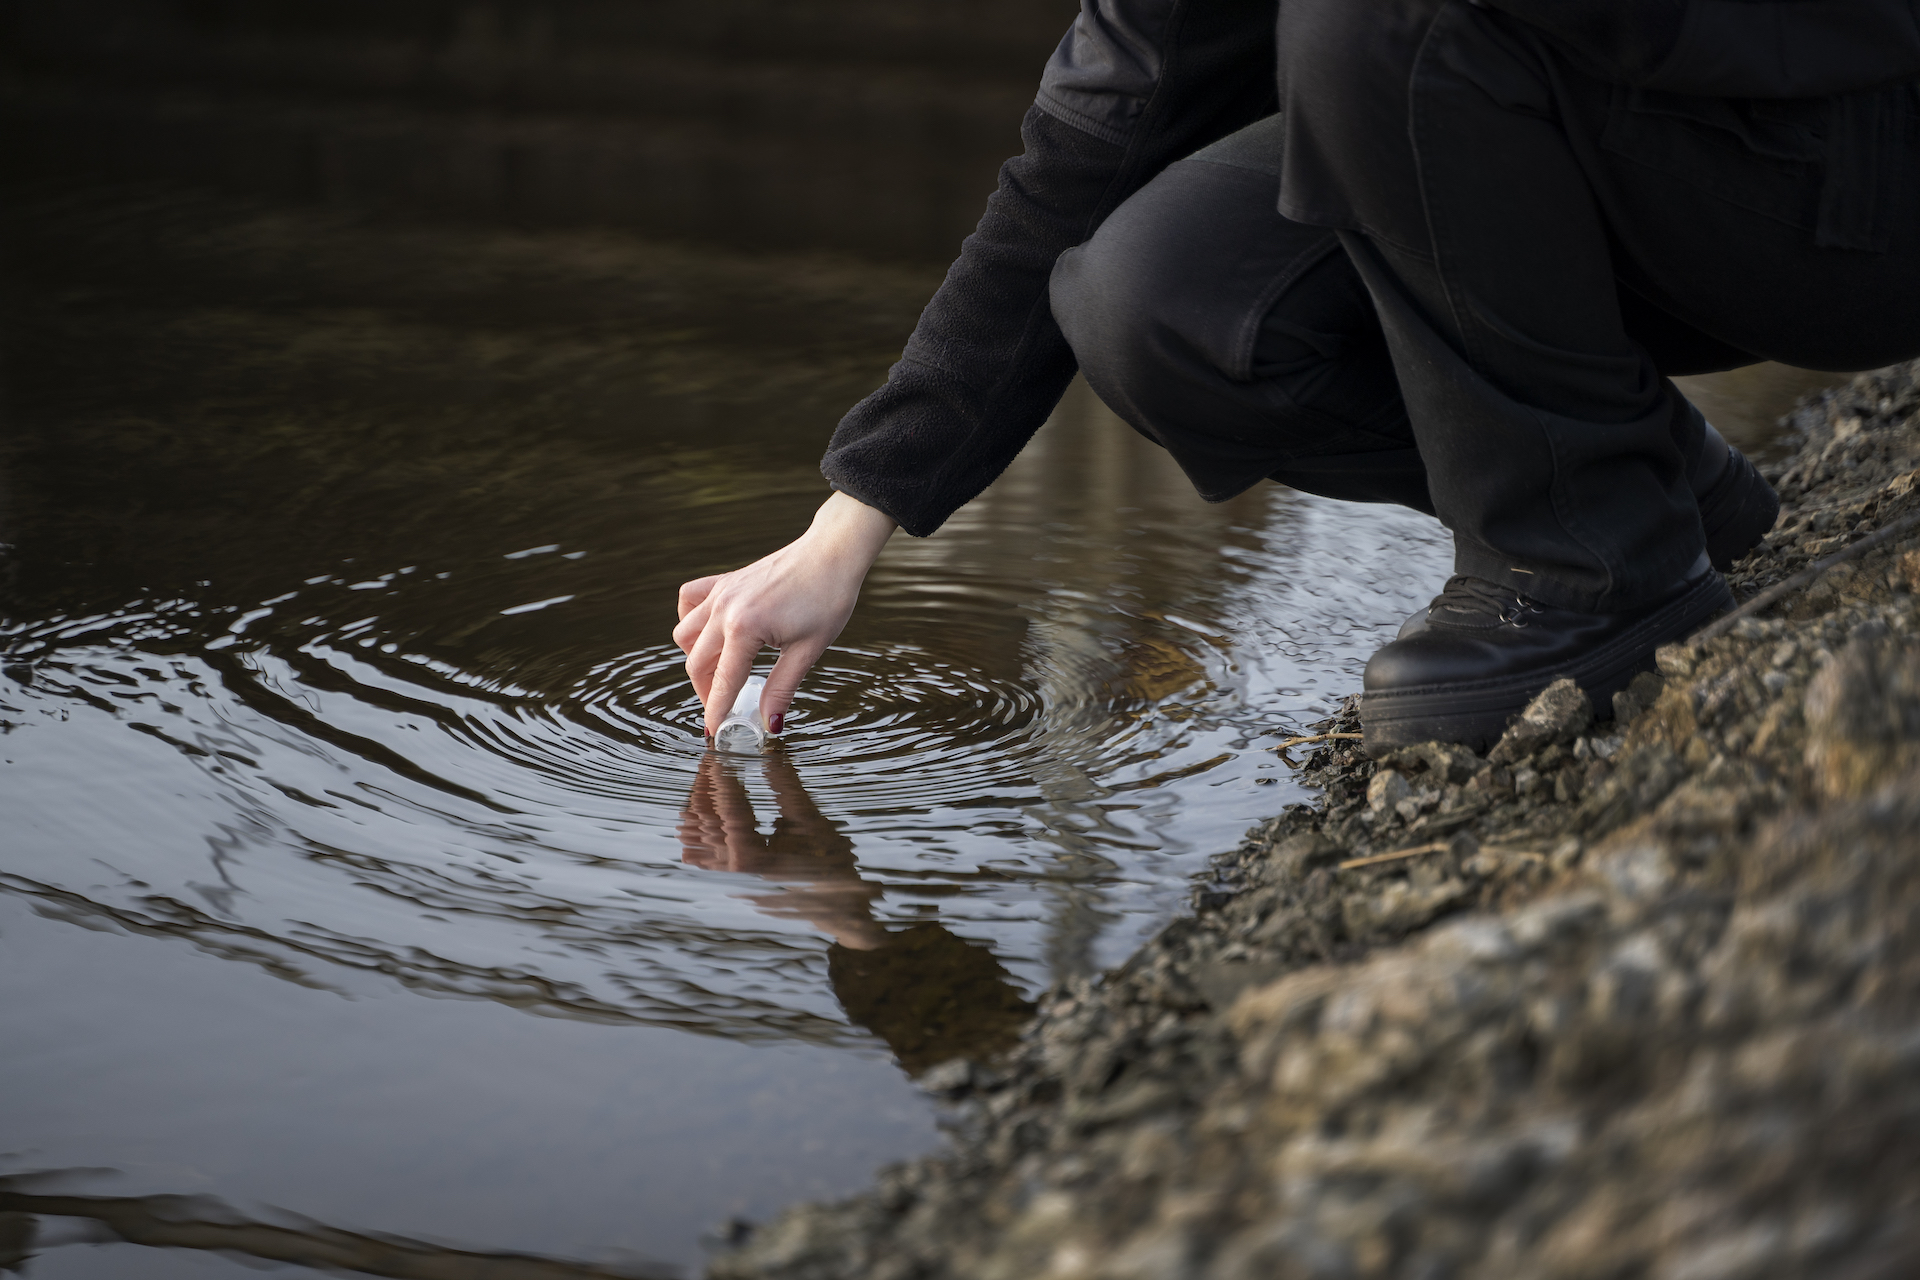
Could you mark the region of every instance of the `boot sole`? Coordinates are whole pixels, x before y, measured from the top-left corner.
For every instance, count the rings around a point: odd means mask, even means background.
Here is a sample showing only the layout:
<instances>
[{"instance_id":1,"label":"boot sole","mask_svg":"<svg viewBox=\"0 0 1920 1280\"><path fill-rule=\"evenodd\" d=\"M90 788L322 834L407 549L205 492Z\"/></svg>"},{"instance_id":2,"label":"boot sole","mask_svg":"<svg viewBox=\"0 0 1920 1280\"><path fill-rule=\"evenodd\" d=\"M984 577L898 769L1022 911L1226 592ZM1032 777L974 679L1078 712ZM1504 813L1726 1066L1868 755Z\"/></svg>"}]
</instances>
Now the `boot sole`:
<instances>
[{"instance_id":1,"label":"boot sole","mask_svg":"<svg viewBox=\"0 0 1920 1280\"><path fill-rule=\"evenodd\" d=\"M1598 718L1610 718L1612 694L1625 688L1635 674L1650 668L1657 647L1687 637L1710 619L1735 605L1732 593L1718 573L1709 572L1678 598L1604 645L1565 663L1516 675L1462 683L1428 685L1361 695L1359 706L1365 750L1371 755L1428 741L1460 743L1482 753L1498 739L1532 699L1554 681L1569 676L1588 693Z\"/></svg>"}]
</instances>

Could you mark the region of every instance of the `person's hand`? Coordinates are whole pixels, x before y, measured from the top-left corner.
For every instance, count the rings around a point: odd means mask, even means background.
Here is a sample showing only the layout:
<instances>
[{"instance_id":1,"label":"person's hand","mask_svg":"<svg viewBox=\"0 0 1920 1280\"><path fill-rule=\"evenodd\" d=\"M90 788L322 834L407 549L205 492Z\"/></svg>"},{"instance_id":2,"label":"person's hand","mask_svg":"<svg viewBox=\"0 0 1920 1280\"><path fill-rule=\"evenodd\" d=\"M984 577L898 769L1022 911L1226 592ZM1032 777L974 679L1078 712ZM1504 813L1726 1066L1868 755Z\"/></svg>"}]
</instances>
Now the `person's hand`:
<instances>
[{"instance_id":1,"label":"person's hand","mask_svg":"<svg viewBox=\"0 0 1920 1280\"><path fill-rule=\"evenodd\" d=\"M801 679L846 625L866 573L896 526L891 518L845 494L836 492L820 509L806 534L779 550L734 572L694 580L680 587L674 642L687 654L686 671L703 704L706 730L710 735L729 712L763 646L781 650L761 697L761 710L770 728L778 733Z\"/></svg>"}]
</instances>

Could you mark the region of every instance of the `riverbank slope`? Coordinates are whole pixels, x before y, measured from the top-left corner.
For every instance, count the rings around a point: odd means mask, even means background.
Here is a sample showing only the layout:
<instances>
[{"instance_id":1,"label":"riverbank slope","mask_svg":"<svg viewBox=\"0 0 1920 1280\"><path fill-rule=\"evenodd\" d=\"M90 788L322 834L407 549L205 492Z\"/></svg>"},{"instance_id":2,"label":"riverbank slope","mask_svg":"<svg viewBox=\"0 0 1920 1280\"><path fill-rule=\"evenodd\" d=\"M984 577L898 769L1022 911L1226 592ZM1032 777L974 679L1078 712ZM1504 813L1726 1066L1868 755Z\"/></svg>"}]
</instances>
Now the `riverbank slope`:
<instances>
[{"instance_id":1,"label":"riverbank slope","mask_svg":"<svg viewBox=\"0 0 1920 1280\"><path fill-rule=\"evenodd\" d=\"M1920 529L1837 566L1714 639L1668 649L1599 722L1571 688L1550 691L1488 756L1431 745L1372 762L1344 737L1296 749L1324 799L1264 823L1195 890L1195 906L1114 973L1049 991L1021 1046L995 1063L944 1063L922 1081L951 1104L951 1151L882 1171L871 1190L844 1203L795 1207L712 1262L712 1280L1385 1277L1897 1277L1920 1270L1920 859ZM1768 469L1786 505L1770 539L1729 576L1743 601L1920 510L1920 365L1863 375L1794 412L1795 451ZM1357 729L1350 704L1328 731Z\"/></svg>"}]
</instances>

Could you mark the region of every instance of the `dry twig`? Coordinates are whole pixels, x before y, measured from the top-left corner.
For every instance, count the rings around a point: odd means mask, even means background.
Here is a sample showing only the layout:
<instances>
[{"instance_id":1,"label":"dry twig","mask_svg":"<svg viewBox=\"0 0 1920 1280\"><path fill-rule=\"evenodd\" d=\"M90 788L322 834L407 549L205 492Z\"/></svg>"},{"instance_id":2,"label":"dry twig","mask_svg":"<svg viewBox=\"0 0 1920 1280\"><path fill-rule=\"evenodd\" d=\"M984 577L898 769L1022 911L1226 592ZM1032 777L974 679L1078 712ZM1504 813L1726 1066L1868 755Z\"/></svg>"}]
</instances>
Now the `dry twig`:
<instances>
[{"instance_id":1,"label":"dry twig","mask_svg":"<svg viewBox=\"0 0 1920 1280\"><path fill-rule=\"evenodd\" d=\"M1796 590L1809 584L1830 569L1860 556L1920 526L1920 513L1913 513L1817 562L1767 589L1695 634L1690 642L1695 648L1726 633L1740 620L1758 613Z\"/></svg>"},{"instance_id":2,"label":"dry twig","mask_svg":"<svg viewBox=\"0 0 1920 1280\"><path fill-rule=\"evenodd\" d=\"M1451 849L1451 841L1437 841L1422 845L1343 861L1338 864L1338 869L1345 870L1395 861ZM1545 855L1531 850L1493 846L1483 846L1480 851L1499 855L1545 861Z\"/></svg>"},{"instance_id":3,"label":"dry twig","mask_svg":"<svg viewBox=\"0 0 1920 1280\"><path fill-rule=\"evenodd\" d=\"M1269 749L1284 751L1293 747L1328 740L1360 740L1364 735L1358 732L1326 732L1317 734L1290 737Z\"/></svg>"},{"instance_id":4,"label":"dry twig","mask_svg":"<svg viewBox=\"0 0 1920 1280\"><path fill-rule=\"evenodd\" d=\"M1339 870L1346 870L1378 864L1446 850L1451 846L1449 841L1437 841L1424 845L1342 861L1338 865Z\"/></svg>"},{"instance_id":5,"label":"dry twig","mask_svg":"<svg viewBox=\"0 0 1920 1280\"><path fill-rule=\"evenodd\" d=\"M1315 734L1293 736L1271 747L1289 767L1299 768L1299 764L1288 755L1290 748L1332 740L1361 740L1364 735L1358 732L1326 732Z\"/></svg>"}]
</instances>

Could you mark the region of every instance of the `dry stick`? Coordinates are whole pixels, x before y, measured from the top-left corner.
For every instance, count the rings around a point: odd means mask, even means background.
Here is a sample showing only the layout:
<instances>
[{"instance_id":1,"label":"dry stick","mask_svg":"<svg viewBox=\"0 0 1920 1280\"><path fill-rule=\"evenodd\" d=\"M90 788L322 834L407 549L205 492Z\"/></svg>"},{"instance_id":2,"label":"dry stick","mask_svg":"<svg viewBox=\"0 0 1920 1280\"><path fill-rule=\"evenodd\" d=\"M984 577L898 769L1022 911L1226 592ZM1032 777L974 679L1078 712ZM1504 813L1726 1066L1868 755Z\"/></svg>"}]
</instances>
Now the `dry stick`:
<instances>
[{"instance_id":1,"label":"dry stick","mask_svg":"<svg viewBox=\"0 0 1920 1280\"><path fill-rule=\"evenodd\" d=\"M1394 861L1447 850L1452 847L1449 841L1439 841L1419 846L1342 861L1338 865L1338 869L1345 870ZM1509 856L1530 858L1544 862L1545 856L1535 851L1495 846L1483 846L1481 851Z\"/></svg>"},{"instance_id":2,"label":"dry stick","mask_svg":"<svg viewBox=\"0 0 1920 1280\"><path fill-rule=\"evenodd\" d=\"M1269 748L1269 749L1283 752L1293 747L1321 741L1346 739L1357 740L1363 738L1364 734L1356 732L1328 732L1317 734L1291 737Z\"/></svg>"},{"instance_id":3,"label":"dry stick","mask_svg":"<svg viewBox=\"0 0 1920 1280\"><path fill-rule=\"evenodd\" d=\"M1850 545L1767 589L1694 635L1689 643L1697 647L1725 633L1740 620L1758 613L1794 591L1810 583L1835 566L1859 557L1920 525L1920 512L1916 512Z\"/></svg>"},{"instance_id":4,"label":"dry stick","mask_svg":"<svg viewBox=\"0 0 1920 1280\"><path fill-rule=\"evenodd\" d=\"M1440 851L1450 848L1450 842L1441 841L1419 846L1342 861L1338 865L1338 869L1345 870L1398 860Z\"/></svg>"},{"instance_id":5,"label":"dry stick","mask_svg":"<svg viewBox=\"0 0 1920 1280\"><path fill-rule=\"evenodd\" d=\"M1512 857L1523 858L1541 862L1547 861L1547 856L1537 851L1524 849L1487 846L1481 851L1494 853Z\"/></svg>"},{"instance_id":6,"label":"dry stick","mask_svg":"<svg viewBox=\"0 0 1920 1280\"><path fill-rule=\"evenodd\" d=\"M406 1280L609 1280L637 1273L534 1256L474 1253L396 1237L364 1236L302 1220L289 1225L243 1220L205 1220L184 1215L198 1208L199 1201L173 1195L128 1198L33 1194L8 1190L8 1180L0 1180L0 1212L93 1219L120 1241L147 1246L227 1251L271 1262L288 1262Z\"/></svg>"}]
</instances>

